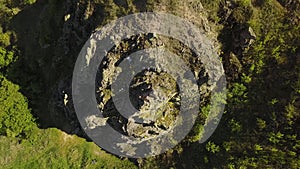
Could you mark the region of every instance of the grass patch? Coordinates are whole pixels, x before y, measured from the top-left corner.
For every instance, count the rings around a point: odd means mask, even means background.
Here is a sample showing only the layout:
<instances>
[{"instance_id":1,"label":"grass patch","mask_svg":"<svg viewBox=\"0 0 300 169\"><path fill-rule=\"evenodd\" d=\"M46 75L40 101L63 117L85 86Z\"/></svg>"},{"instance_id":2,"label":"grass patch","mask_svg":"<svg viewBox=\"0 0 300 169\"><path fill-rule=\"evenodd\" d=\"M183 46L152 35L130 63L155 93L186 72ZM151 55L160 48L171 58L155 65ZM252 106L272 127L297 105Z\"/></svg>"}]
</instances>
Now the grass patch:
<instances>
[{"instance_id":1,"label":"grass patch","mask_svg":"<svg viewBox=\"0 0 300 169\"><path fill-rule=\"evenodd\" d=\"M20 144L16 138L0 137L0 164L3 169L10 169L27 168L36 169L51 168L56 169L63 168L61 169L74 168L96 168L124 168L128 169L132 168L136 168L136 166L127 160L121 160L116 157L105 152L93 143L87 142L83 139L76 136L68 135L56 129L39 130L36 139L24 140Z\"/></svg>"}]
</instances>

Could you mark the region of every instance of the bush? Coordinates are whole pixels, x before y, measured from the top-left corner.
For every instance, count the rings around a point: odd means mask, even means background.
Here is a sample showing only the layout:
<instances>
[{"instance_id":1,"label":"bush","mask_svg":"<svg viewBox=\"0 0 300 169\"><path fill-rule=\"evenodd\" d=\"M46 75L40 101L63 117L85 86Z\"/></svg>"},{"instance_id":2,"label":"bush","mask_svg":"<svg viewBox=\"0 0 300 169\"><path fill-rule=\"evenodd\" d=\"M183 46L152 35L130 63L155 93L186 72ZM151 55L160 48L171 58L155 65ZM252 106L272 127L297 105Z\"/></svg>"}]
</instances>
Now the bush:
<instances>
[{"instance_id":1,"label":"bush","mask_svg":"<svg viewBox=\"0 0 300 169\"><path fill-rule=\"evenodd\" d=\"M25 0L22 2L26 5L30 5L36 2L36 0Z\"/></svg>"},{"instance_id":2,"label":"bush","mask_svg":"<svg viewBox=\"0 0 300 169\"><path fill-rule=\"evenodd\" d=\"M0 69L2 69L6 67L15 60L15 58L13 52L8 51L7 52L4 48L0 47Z\"/></svg>"},{"instance_id":3,"label":"bush","mask_svg":"<svg viewBox=\"0 0 300 169\"><path fill-rule=\"evenodd\" d=\"M28 108L28 104L26 99L19 91L19 86L14 84L1 75L0 76L0 114L0 134L3 135L11 137L28 137L36 127L36 125L34 121L34 119Z\"/></svg>"}]
</instances>

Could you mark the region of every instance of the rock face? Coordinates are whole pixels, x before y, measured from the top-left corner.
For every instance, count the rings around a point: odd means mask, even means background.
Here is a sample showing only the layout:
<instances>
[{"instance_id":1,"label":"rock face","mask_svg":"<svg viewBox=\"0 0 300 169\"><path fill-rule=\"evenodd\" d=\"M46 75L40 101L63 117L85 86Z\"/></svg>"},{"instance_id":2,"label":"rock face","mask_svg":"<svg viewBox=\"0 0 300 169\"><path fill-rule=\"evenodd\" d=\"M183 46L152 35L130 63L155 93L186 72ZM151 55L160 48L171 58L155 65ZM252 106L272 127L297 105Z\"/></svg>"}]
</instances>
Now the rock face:
<instances>
[{"instance_id":1,"label":"rock face","mask_svg":"<svg viewBox=\"0 0 300 169\"><path fill-rule=\"evenodd\" d=\"M134 14L118 20L110 24L93 34L80 53L74 69L73 88L74 105L83 127L88 134L97 144L107 148L112 148L119 155L134 157L145 157L162 153L175 146L189 133L201 111L200 107L209 103L214 111L200 117L205 122L203 131L213 134L214 128L220 119L218 104L210 104L209 96L214 100L221 95L216 96L213 90L223 91L223 87L220 81L224 72L213 43L205 35L205 31L196 27L192 23L172 15L155 13ZM95 91L97 101L91 96ZM203 134L202 130L197 129L196 133ZM93 88L96 79L96 89ZM155 29L148 29L151 25ZM155 33L143 33L145 32L157 32ZM109 138L103 139L104 135ZM108 122L105 126L104 120ZM209 134L203 137L209 137Z\"/></svg>"},{"instance_id":2,"label":"rock face","mask_svg":"<svg viewBox=\"0 0 300 169\"><path fill-rule=\"evenodd\" d=\"M231 80L238 79L242 70L243 66L241 61L243 57L244 52L249 49L250 46L254 43L256 39L256 35L254 31L247 22L252 14L252 9L246 9L242 8L239 4L234 1L224 1L223 5L219 11L220 21L224 26L220 34L220 39L223 43L222 56L226 74L227 76L227 80Z\"/></svg>"},{"instance_id":3,"label":"rock face","mask_svg":"<svg viewBox=\"0 0 300 169\"><path fill-rule=\"evenodd\" d=\"M237 29L233 31L232 35L233 39L233 51L236 55L241 56L244 50L250 46L254 41L256 38L256 36L252 28L248 26L242 26Z\"/></svg>"},{"instance_id":4,"label":"rock face","mask_svg":"<svg viewBox=\"0 0 300 169\"><path fill-rule=\"evenodd\" d=\"M174 40L169 40L168 38L161 36L149 34L135 36L133 38L123 42L109 53L108 53L107 57L99 69L98 79L99 83L98 95L99 107L105 118L108 118L108 123L116 130L129 136L140 138L149 138L158 135L163 132L168 131L172 126L179 112L180 106L180 97L178 87L174 78L164 71L156 69L147 69L137 74L133 79L130 86L129 95L130 101L138 111L130 115L126 118L120 114L114 105L117 104L121 104L122 100L118 100L112 101L113 93L110 88L111 84L114 82L113 78L118 69L117 63L123 60L131 63L133 58L127 57L127 53L129 54L142 49L162 47L169 46L171 50L173 50L179 53L184 53L180 56L192 67L195 72L205 72L204 67L193 55L190 49L183 47ZM207 82L200 75L198 79L203 81L202 86L205 90L204 86ZM164 58L159 62L169 62ZM175 48L183 48L180 50ZM207 87L206 91L210 91Z\"/></svg>"},{"instance_id":5,"label":"rock face","mask_svg":"<svg viewBox=\"0 0 300 169\"><path fill-rule=\"evenodd\" d=\"M67 1L39 2L19 16L19 20L23 20L28 14L32 19L29 25L38 25L37 29L29 26L23 25L18 26L20 30L16 30L21 41L26 43L20 44L25 50L29 72L31 70L37 70L36 66L41 68L38 84L43 88L47 87L50 90L43 96L37 97L37 99L44 98L43 105L38 105L37 113L43 123L43 127L56 127L72 134L76 134L85 137L84 133L80 126L74 111L71 84L71 77L75 61L82 46L96 28L107 23L108 21L127 14L142 11L156 11L172 13L188 20L195 24L202 31L213 41L214 46L209 46L208 51L214 48L218 48L217 35L212 29L207 17L205 10L199 1L178 1L178 4L170 4L168 0L162 0L151 5L139 2L128 3L123 1L122 5L113 1L106 2L98 1L90 1L84 0L76 1L67 0ZM156 47L168 48L172 52L180 55L192 70L197 79L202 97L201 104L208 102L206 98L210 95L211 87L207 78L208 74L204 69L204 65L195 55L192 51L183 44L176 40L152 33L130 37L115 47L112 51L108 51L108 55L102 63L99 69L99 73L95 92L98 100L99 107L103 112L103 116L107 119L104 121L95 116L90 117L87 122L91 128L107 123L120 133L137 138L147 138L155 136L170 129L179 111L181 98L179 94L178 87L175 82L176 80L169 76L165 72L154 70L147 70L138 75L133 79L130 90L130 100L140 113L133 114L132 118L126 118L119 114L112 99L112 93L109 86L113 82L112 75L120 70L115 65L132 53L141 49ZM149 114L145 112L153 109L157 109L156 114ZM36 37L32 41L28 42L21 39L33 39L28 36ZM142 117L145 120L143 124L138 119ZM33 13L29 10L37 11ZM19 24L24 22L17 21ZM34 63L37 59L38 64Z\"/></svg>"},{"instance_id":6,"label":"rock face","mask_svg":"<svg viewBox=\"0 0 300 169\"><path fill-rule=\"evenodd\" d=\"M74 1L69 0L65 1L38 1L34 4L27 7L12 19L11 26L18 38L18 45L22 52L22 72L20 74L27 78L21 81L28 87L27 92L31 101L34 113L37 117L39 123L42 128L55 127L71 134L76 134L83 136L72 104L71 86L72 72L75 61L82 46L96 27L102 23L104 17L101 3L90 3L90 1Z\"/></svg>"}]
</instances>

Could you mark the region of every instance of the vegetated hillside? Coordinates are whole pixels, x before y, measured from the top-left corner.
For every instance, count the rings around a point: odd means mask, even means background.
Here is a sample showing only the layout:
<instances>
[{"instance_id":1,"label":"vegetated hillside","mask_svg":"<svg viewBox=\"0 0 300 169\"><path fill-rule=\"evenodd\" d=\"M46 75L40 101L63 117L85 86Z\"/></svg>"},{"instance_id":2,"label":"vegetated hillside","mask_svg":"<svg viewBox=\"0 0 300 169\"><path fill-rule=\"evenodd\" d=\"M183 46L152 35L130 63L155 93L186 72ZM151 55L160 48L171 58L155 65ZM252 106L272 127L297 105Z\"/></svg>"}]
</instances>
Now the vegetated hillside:
<instances>
[{"instance_id":1,"label":"vegetated hillside","mask_svg":"<svg viewBox=\"0 0 300 169\"><path fill-rule=\"evenodd\" d=\"M171 0L127 0L91 1L85 0L68 1L51 0L39 1L29 0L25 1L7 0L0 2L0 68L1 72L0 101L0 140L1 144L0 165L9 168L23 168L29 166L36 168L94 168L129 167L133 165L127 160L120 160L103 152L93 144L75 136L69 136L56 129L44 129L50 127L55 127L68 133L86 137L80 128L72 106L70 82L74 64L81 47L95 29L118 17L141 11L159 11L168 12L185 18L193 22L200 28L205 30L209 37L216 40L221 46L219 53L225 69L228 85L226 112L223 116L218 128L211 138L204 144L196 143L201 126L195 126L189 137L174 149L162 155L142 160L137 160L140 167L149 168L300 168L299 154L300 150L300 47L300 2L296 0L285 1L277 0L233 0L229 1L219 0L205 0L184 2ZM175 47L180 44L174 42ZM69 100L65 105L65 99Z\"/></svg>"}]
</instances>

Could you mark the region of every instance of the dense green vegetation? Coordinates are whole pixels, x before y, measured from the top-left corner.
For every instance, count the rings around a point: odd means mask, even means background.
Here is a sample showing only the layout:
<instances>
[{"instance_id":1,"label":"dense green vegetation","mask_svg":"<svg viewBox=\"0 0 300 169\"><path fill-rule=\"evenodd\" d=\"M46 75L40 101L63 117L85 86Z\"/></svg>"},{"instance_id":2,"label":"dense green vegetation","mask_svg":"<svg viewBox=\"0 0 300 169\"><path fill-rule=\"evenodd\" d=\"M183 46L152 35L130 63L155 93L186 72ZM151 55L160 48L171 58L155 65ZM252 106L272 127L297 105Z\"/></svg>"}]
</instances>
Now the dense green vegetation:
<instances>
[{"instance_id":1,"label":"dense green vegetation","mask_svg":"<svg viewBox=\"0 0 300 169\"><path fill-rule=\"evenodd\" d=\"M231 1L233 7L229 8L224 1L207 1L203 0L203 4L208 10L209 18L211 22L216 24L215 29L220 30L219 40L223 43L223 52L222 56L228 81L228 97L226 111L217 130L211 138L203 146L196 143L183 148L178 148L179 156L174 158L174 154L170 161L156 163L159 165L175 166L179 168L300 168L300 163L299 152L300 148L299 131L300 103L299 82L300 52L299 39L300 41L299 3L292 4L288 4L283 1L278 2L274 0L264 1L240 1L242 0ZM240 27L250 27L254 29L256 36L255 42L250 47L243 50L242 53L238 53L232 41L232 35L236 34ZM239 71L232 70L232 67L236 66L236 62L231 62L225 58L231 53L236 53L238 60ZM151 162L158 162L160 157Z\"/></svg>"},{"instance_id":2,"label":"dense green vegetation","mask_svg":"<svg viewBox=\"0 0 300 169\"><path fill-rule=\"evenodd\" d=\"M195 125L191 138L184 141L174 149L162 155L143 160L139 165L145 168L293 168L300 168L300 36L300 2L296 0L287 1L281 0L233 0L229 1L217 0L200 0L206 10L210 25L218 34L218 39L222 45L221 56L227 76L228 88L226 111L215 133L206 143L200 144L194 141L198 139L197 130L202 130L201 125ZM120 1L92 1L78 0L73 3L78 3L82 8L72 11L65 12L66 4L57 0L40 1L30 0L5 0L0 2L0 166L7 168L135 168L132 163L127 160L121 160L104 152L94 144L78 137L68 135L56 129L39 129L52 126L65 130L64 121L54 120L49 116L51 110L44 110L47 106L51 92L59 80L67 78L72 71L74 62L82 45L95 28L106 23L110 20L126 14L139 11L166 10L175 13L182 3L176 0ZM250 28L255 32L256 37L253 43L245 48L238 47L232 39L243 28ZM76 15L80 22L73 25L80 25L67 33L64 18L69 13Z\"/></svg>"},{"instance_id":3,"label":"dense green vegetation","mask_svg":"<svg viewBox=\"0 0 300 169\"><path fill-rule=\"evenodd\" d=\"M1 2L0 5L1 10L0 31L0 68L0 113L0 134L9 137L17 137L21 139L31 137L33 132L38 128L28 106L27 100L25 96L21 94L19 85L15 84L9 80L6 76L8 74L10 66L17 60L14 47L11 43L12 32L10 31L3 32L3 30L7 29L7 25L9 21L18 9L15 8L13 9L10 8L8 3Z\"/></svg>"},{"instance_id":4,"label":"dense green vegetation","mask_svg":"<svg viewBox=\"0 0 300 169\"><path fill-rule=\"evenodd\" d=\"M300 113L299 104L299 67L300 51L299 47L300 33L299 11L292 8L283 2L281 4L273 0L268 1L235 1L235 7L226 21L220 14L217 18L212 18L212 22L220 21L224 26L220 36L224 49L224 58L227 53L235 51L230 42L231 34L242 25L248 25L252 27L257 36L254 44L249 48L244 50L242 54L238 56L243 68L236 77L231 71L229 67L225 68L227 72L229 84L228 101L226 112L222 119L220 126L208 143L204 146L195 146L198 151L194 151L195 162L192 166L202 168L210 168L222 166L228 168L300 168L299 150L300 146L299 134L299 117ZM222 6L216 5L215 1L211 1L203 4L212 9L212 16L217 15L215 11L220 11L223 15ZM224 60L224 65L227 65L226 60ZM187 154L191 153L187 150Z\"/></svg>"},{"instance_id":5,"label":"dense green vegetation","mask_svg":"<svg viewBox=\"0 0 300 169\"><path fill-rule=\"evenodd\" d=\"M19 87L6 79L6 78L1 75L0 78L1 85L0 90L0 96L1 94L0 101L1 105L0 109L1 113L0 118L0 133L1 135L5 135L9 137L29 137L32 131L36 129L36 125L28 107L27 101L23 95L19 92Z\"/></svg>"}]
</instances>

